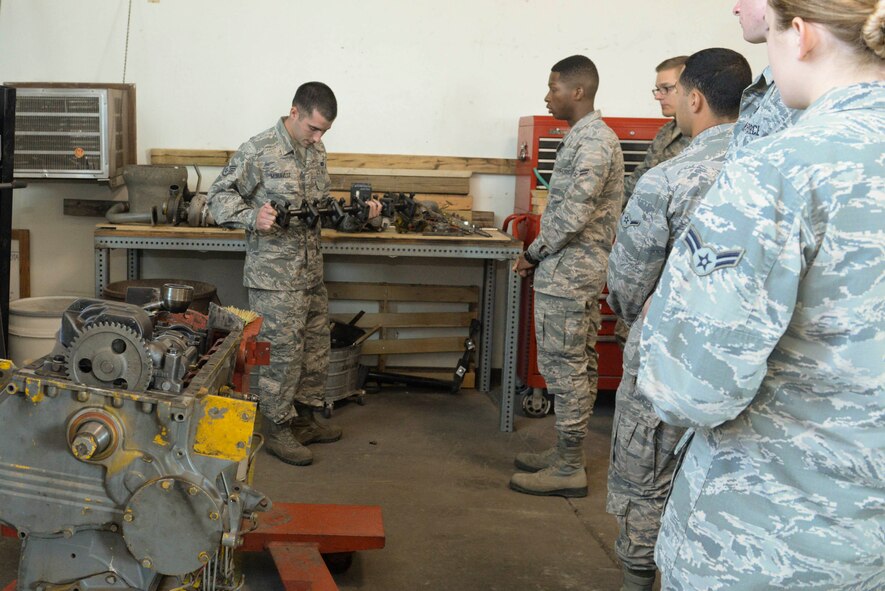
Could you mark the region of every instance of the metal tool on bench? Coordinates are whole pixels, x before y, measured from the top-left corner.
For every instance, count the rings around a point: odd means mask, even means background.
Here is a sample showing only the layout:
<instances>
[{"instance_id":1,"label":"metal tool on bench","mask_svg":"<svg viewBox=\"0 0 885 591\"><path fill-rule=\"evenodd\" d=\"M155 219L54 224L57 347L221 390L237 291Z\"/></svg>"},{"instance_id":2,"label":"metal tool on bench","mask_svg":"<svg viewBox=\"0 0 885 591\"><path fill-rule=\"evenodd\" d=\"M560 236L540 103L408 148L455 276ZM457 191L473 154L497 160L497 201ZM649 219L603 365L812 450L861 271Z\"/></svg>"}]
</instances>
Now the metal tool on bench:
<instances>
[{"instance_id":1,"label":"metal tool on bench","mask_svg":"<svg viewBox=\"0 0 885 591\"><path fill-rule=\"evenodd\" d=\"M283 228L287 228L291 223L292 219L297 219L310 228L314 228L322 222L327 222L332 227L336 226L345 215L349 214L362 218L368 218L368 205L363 201L358 201L346 206L344 198L336 199L330 197L314 203L304 199L297 208L290 202L275 198L271 203L277 215L276 224Z\"/></svg>"}]
</instances>

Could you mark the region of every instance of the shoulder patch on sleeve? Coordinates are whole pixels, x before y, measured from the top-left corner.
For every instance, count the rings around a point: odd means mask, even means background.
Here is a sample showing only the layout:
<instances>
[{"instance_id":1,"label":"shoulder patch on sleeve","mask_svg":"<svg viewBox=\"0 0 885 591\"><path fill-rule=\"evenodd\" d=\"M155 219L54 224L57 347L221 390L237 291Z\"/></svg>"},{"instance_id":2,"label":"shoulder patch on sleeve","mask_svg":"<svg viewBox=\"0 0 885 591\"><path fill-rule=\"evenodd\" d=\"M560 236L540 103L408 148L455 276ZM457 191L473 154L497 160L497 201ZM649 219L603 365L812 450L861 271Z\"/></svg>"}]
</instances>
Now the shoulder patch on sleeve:
<instances>
[{"instance_id":1,"label":"shoulder patch on sleeve","mask_svg":"<svg viewBox=\"0 0 885 591\"><path fill-rule=\"evenodd\" d=\"M691 269L699 276L705 276L710 274L714 271L737 266L744 253L744 249L733 249L717 251L703 244L700 237L691 225L683 238L690 251Z\"/></svg>"},{"instance_id":2,"label":"shoulder patch on sleeve","mask_svg":"<svg viewBox=\"0 0 885 591\"><path fill-rule=\"evenodd\" d=\"M222 170L221 173L222 176L226 176L231 174L235 172L236 170L236 166L231 164L227 164Z\"/></svg>"},{"instance_id":3,"label":"shoulder patch on sleeve","mask_svg":"<svg viewBox=\"0 0 885 591\"><path fill-rule=\"evenodd\" d=\"M628 212L625 212L621 217L620 223L623 229L629 229L633 227L639 226L641 224L641 220L636 219L632 218Z\"/></svg>"}]
</instances>

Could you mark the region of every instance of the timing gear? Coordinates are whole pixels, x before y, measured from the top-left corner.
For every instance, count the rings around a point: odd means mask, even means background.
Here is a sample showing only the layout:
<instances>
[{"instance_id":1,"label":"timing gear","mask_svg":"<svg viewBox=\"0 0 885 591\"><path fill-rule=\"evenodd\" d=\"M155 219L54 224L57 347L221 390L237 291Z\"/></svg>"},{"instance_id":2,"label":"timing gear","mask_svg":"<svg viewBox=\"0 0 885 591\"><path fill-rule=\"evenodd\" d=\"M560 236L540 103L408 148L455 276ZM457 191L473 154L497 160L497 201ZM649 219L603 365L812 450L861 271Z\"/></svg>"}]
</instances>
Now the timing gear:
<instances>
[{"instance_id":1,"label":"timing gear","mask_svg":"<svg viewBox=\"0 0 885 591\"><path fill-rule=\"evenodd\" d=\"M98 387L111 387L139 391L147 389L152 378L152 364L146 342L131 329L124 325L114 322L99 322L86 328L71 342L66 355L68 377L75 382Z\"/></svg>"}]
</instances>

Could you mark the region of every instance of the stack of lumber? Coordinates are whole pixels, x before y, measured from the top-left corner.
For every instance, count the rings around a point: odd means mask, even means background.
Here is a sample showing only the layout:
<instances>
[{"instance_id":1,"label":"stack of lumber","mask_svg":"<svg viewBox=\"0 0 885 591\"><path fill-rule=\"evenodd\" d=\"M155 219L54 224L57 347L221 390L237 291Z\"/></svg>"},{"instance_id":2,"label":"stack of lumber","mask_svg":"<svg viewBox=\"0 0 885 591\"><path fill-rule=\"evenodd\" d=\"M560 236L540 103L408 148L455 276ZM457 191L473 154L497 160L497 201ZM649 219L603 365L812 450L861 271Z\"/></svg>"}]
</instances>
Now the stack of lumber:
<instances>
[{"instance_id":1,"label":"stack of lumber","mask_svg":"<svg viewBox=\"0 0 885 591\"><path fill-rule=\"evenodd\" d=\"M479 310L480 288L476 286L458 286L370 283L326 282L330 302L348 302L368 311L356 323L360 328L381 327L380 333L364 343L361 352L363 356L378 356L374 363L364 359L363 363L376 366L381 371L390 371L446 380L451 379L457 359L464 350L464 342L471 320L478 318ZM435 354L450 361L446 367L415 367L411 359L420 358L424 354ZM331 313L330 318L343 322L349 322L354 313ZM464 388L472 388L474 384L474 370L465 375ZM452 311L441 312L438 308L441 303L451 307ZM407 337L406 333L413 332L420 328L421 336ZM452 329L459 329L459 336L452 336Z\"/></svg>"}]
</instances>

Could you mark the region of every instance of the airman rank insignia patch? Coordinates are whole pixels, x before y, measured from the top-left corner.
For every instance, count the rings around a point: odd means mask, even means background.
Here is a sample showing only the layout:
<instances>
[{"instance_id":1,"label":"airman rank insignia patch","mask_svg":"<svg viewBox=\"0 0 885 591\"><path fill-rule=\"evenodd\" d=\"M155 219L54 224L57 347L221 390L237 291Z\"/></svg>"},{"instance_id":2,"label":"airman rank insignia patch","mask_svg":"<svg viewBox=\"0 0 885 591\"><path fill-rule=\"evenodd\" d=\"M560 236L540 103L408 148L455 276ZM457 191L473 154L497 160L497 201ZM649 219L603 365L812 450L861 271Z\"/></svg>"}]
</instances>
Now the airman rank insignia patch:
<instances>
[{"instance_id":1,"label":"airman rank insignia patch","mask_svg":"<svg viewBox=\"0 0 885 591\"><path fill-rule=\"evenodd\" d=\"M221 172L221 176L226 176L235 172L236 168L237 167L231 164L229 164L223 168Z\"/></svg>"},{"instance_id":2,"label":"airman rank insignia patch","mask_svg":"<svg viewBox=\"0 0 885 591\"><path fill-rule=\"evenodd\" d=\"M629 213L624 213L621 218L621 224L622 228L627 229L638 226L642 223L638 220L632 218Z\"/></svg>"},{"instance_id":3,"label":"airman rank insignia patch","mask_svg":"<svg viewBox=\"0 0 885 591\"><path fill-rule=\"evenodd\" d=\"M703 244L694 228L690 226L683 239L689 248L691 255L691 267L698 276L705 276L710 274L714 271L737 266L743 255L745 249L735 249L716 252Z\"/></svg>"}]
</instances>

